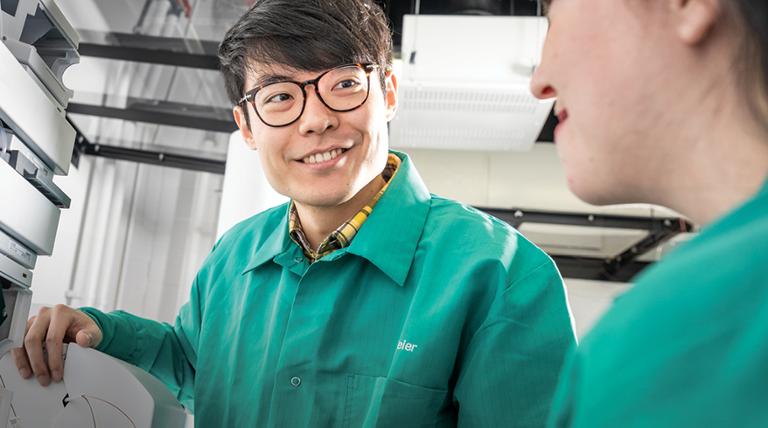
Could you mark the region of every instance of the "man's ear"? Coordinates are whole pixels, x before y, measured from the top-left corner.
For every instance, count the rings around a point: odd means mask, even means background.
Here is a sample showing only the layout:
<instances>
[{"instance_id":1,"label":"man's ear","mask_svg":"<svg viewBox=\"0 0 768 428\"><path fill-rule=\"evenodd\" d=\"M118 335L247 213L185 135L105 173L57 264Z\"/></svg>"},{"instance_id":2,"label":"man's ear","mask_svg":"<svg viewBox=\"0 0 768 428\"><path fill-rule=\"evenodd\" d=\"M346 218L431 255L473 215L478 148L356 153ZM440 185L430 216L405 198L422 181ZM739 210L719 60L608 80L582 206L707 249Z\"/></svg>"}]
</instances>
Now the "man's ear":
<instances>
[{"instance_id":1,"label":"man's ear","mask_svg":"<svg viewBox=\"0 0 768 428\"><path fill-rule=\"evenodd\" d=\"M249 113L239 105L233 108L233 113L234 119L244 140L247 144L252 150L259 150L249 126L249 121L245 116Z\"/></svg>"},{"instance_id":2,"label":"man's ear","mask_svg":"<svg viewBox=\"0 0 768 428\"><path fill-rule=\"evenodd\" d=\"M691 45L697 45L703 42L712 31L722 14L722 9L721 0L668 0L671 12L673 13L673 20L678 37L685 43Z\"/></svg>"},{"instance_id":3,"label":"man's ear","mask_svg":"<svg viewBox=\"0 0 768 428\"><path fill-rule=\"evenodd\" d=\"M396 75L390 70L385 75L385 91L386 115L387 121L391 121L394 117L396 113L398 105L398 83Z\"/></svg>"}]
</instances>

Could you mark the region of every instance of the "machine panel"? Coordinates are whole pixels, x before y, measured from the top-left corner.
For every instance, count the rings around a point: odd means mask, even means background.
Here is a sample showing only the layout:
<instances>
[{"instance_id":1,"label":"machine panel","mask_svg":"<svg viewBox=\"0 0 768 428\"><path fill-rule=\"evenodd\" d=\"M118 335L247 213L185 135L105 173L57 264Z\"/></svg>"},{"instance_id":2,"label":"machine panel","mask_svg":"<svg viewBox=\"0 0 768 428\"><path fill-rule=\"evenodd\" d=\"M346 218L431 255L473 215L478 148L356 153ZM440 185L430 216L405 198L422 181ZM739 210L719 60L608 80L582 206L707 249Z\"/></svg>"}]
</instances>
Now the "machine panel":
<instances>
[{"instance_id":1,"label":"machine panel","mask_svg":"<svg viewBox=\"0 0 768 428\"><path fill-rule=\"evenodd\" d=\"M15 57L4 44L0 43L0 69L3 73L0 77L0 119L7 124L22 141L26 144L57 174L66 174L69 170L76 134L75 130L66 120L63 114L19 63Z\"/></svg>"},{"instance_id":2,"label":"machine panel","mask_svg":"<svg viewBox=\"0 0 768 428\"><path fill-rule=\"evenodd\" d=\"M60 214L60 210L20 175L8 164L0 161L0 183L3 183L3 190L0 194L0 204L3 208L0 212L0 229L16 239L39 255L50 255L53 249Z\"/></svg>"}]
</instances>

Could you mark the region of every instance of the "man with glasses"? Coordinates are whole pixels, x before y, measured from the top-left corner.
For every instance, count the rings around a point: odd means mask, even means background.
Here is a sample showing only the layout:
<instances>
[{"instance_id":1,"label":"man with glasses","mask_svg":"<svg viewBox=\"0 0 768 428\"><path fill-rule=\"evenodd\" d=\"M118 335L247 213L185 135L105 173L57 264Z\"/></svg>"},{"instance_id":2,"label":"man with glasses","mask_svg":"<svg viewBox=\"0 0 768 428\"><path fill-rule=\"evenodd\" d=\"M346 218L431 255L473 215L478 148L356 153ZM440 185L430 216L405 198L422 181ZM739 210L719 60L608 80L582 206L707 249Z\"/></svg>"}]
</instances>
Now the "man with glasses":
<instances>
[{"instance_id":1,"label":"man with glasses","mask_svg":"<svg viewBox=\"0 0 768 428\"><path fill-rule=\"evenodd\" d=\"M196 277L189 300L172 326L117 312L106 314L92 308L44 310L31 324L25 350L16 351L21 370L48 382L49 372L42 357L42 343L46 337L53 379L61 379L61 361L55 357L61 338L96 348L148 370L168 385L185 405L194 409L198 427L438 426L539 426L544 422L564 355L574 339L562 281L551 259L507 225L464 205L430 195L407 155L388 150L387 124L397 108L397 81L391 70L391 38L382 9L367 0L261 0L236 23L220 46L222 69L237 124L246 142L258 152L269 183L292 201L239 223L219 240Z\"/></svg>"}]
</instances>

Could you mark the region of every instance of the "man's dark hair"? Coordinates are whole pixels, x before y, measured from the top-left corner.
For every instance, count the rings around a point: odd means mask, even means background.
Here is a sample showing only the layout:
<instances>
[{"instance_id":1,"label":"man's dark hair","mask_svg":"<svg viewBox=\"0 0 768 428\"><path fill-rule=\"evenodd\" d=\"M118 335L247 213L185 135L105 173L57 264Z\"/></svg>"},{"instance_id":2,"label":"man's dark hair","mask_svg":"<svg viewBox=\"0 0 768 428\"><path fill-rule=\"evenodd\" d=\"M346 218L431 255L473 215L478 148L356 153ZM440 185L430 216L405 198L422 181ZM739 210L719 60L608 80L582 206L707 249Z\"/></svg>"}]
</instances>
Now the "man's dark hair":
<instances>
[{"instance_id":1,"label":"man's dark hair","mask_svg":"<svg viewBox=\"0 0 768 428\"><path fill-rule=\"evenodd\" d=\"M243 95L247 70L259 64L276 64L307 71L319 71L350 63L370 63L379 65L380 79L384 89L384 75L392 66L392 46L391 35L386 16L382 9L373 0L258 0L234 25L227 33L219 48L219 58L228 96L234 105Z\"/></svg>"}]
</instances>

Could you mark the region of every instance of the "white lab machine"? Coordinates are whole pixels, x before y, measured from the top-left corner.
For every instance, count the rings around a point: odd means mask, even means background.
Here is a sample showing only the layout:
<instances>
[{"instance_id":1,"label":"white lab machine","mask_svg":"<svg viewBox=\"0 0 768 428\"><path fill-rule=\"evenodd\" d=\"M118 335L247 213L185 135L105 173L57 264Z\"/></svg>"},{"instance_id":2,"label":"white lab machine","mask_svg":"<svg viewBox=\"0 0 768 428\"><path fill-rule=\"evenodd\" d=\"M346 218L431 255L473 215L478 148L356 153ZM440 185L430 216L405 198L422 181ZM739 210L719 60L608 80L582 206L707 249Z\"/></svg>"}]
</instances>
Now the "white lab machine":
<instances>
[{"instance_id":1,"label":"white lab machine","mask_svg":"<svg viewBox=\"0 0 768 428\"><path fill-rule=\"evenodd\" d=\"M73 345L65 347L65 368L63 381L44 388L34 379L25 380L20 377L10 352L12 348L21 346L30 308L34 269L38 256L50 255L53 249L61 209L68 208L70 200L54 182L54 176L68 174L77 133L65 116L65 109L72 94L63 84L62 77L66 69L80 60L77 51L79 37L53 0L2 0L0 15L0 172L0 282L2 293L0 308L0 427L19 428L131 427L135 428L184 427L187 414L162 383L144 371L96 351Z\"/></svg>"}]
</instances>

